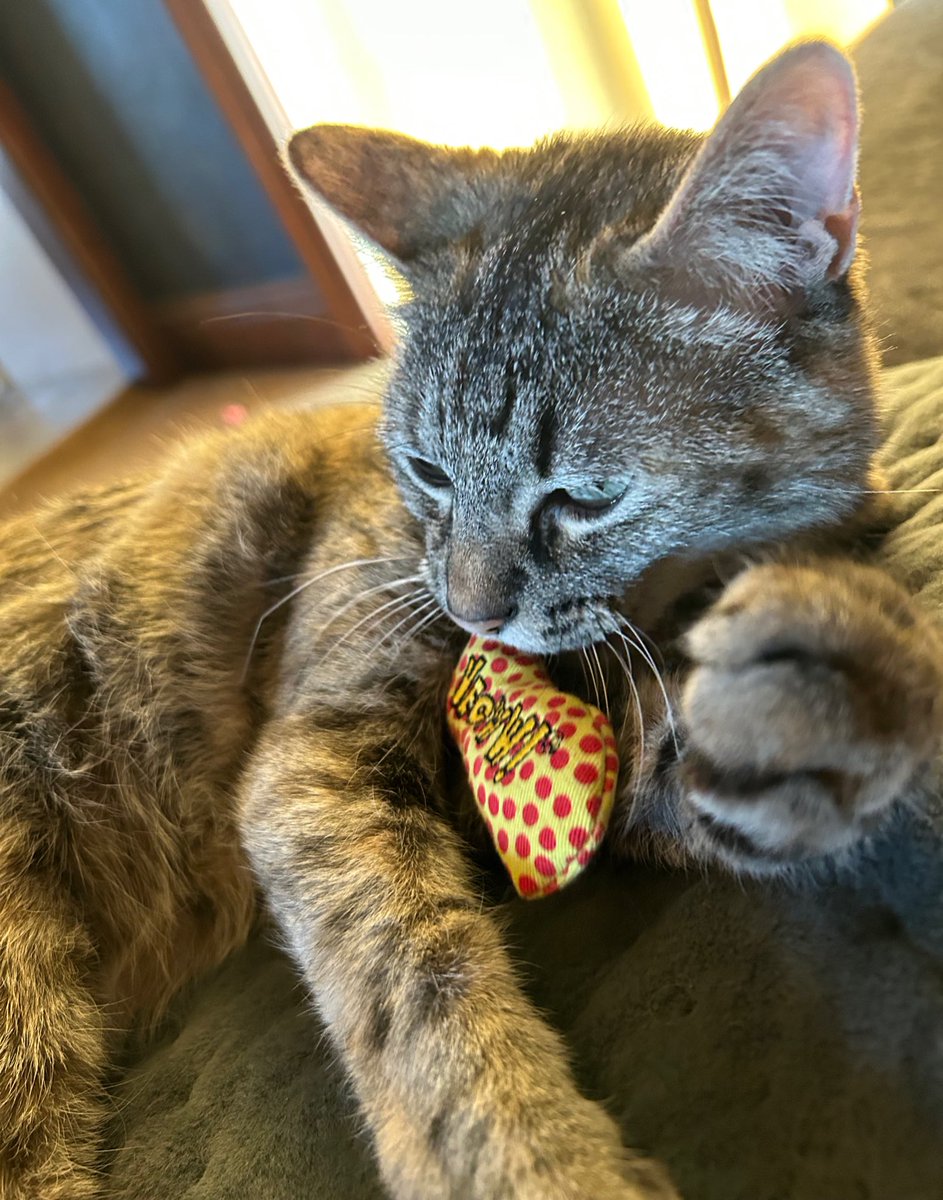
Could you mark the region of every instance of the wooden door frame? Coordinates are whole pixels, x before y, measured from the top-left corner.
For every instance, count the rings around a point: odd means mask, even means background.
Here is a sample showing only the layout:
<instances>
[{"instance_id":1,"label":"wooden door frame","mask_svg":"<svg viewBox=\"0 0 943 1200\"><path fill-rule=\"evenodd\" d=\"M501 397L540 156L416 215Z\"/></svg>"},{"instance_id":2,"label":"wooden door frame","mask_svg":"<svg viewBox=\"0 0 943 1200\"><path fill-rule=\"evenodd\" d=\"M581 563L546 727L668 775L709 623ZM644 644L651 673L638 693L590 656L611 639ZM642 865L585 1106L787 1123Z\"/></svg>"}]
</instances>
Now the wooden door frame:
<instances>
[{"instance_id":1,"label":"wooden door frame","mask_svg":"<svg viewBox=\"0 0 943 1200\"><path fill-rule=\"evenodd\" d=\"M298 187L285 165L276 116L281 110L238 27L226 18L226 13L206 0L163 0L206 83L246 155L304 265L321 292L338 340L350 358L363 359L390 352L393 342L392 328L384 309L350 243L337 222L329 214L317 212Z\"/></svg>"},{"instance_id":2,"label":"wooden door frame","mask_svg":"<svg viewBox=\"0 0 943 1200\"><path fill-rule=\"evenodd\" d=\"M129 373L154 383L168 383L179 375L184 365L177 348L153 317L81 197L42 140L12 89L0 78L0 183L29 228L121 361L138 360Z\"/></svg>"}]
</instances>

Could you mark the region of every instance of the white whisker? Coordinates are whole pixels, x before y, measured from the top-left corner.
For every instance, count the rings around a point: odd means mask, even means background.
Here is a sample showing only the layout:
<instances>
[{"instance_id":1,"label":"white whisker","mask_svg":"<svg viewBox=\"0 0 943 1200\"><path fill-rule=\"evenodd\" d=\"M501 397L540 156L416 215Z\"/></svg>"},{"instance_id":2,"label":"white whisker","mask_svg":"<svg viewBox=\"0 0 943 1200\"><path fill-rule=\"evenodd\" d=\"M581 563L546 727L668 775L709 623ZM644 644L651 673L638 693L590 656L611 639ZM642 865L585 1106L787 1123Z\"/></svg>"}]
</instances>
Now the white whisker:
<instances>
[{"instance_id":1,"label":"white whisker","mask_svg":"<svg viewBox=\"0 0 943 1200\"><path fill-rule=\"evenodd\" d=\"M427 611L423 614L418 614L418 620L400 637L399 642L401 646L414 639L425 629L431 625L437 620L445 617L436 604L431 611Z\"/></svg>"},{"instance_id":2,"label":"white whisker","mask_svg":"<svg viewBox=\"0 0 943 1200\"><path fill-rule=\"evenodd\" d=\"M632 639L627 643L634 647L642 656L654 675L665 705L666 715L676 753L680 754L677 732L673 709L663 677L654 660L641 641L640 632L633 623L621 613L615 615ZM627 639L624 632L615 629L614 633L626 643Z\"/></svg>"},{"instance_id":3,"label":"white whisker","mask_svg":"<svg viewBox=\"0 0 943 1200\"><path fill-rule=\"evenodd\" d=\"M395 636L396 632L415 618L426 615L431 605L437 607L437 602L432 595L417 608L413 609L402 619L382 636L371 648L367 654L371 657L387 642ZM409 640L409 635L404 635L401 641Z\"/></svg>"},{"instance_id":4,"label":"white whisker","mask_svg":"<svg viewBox=\"0 0 943 1200\"><path fill-rule=\"evenodd\" d=\"M414 588L405 595L397 596L373 609L329 645L318 660L318 665L323 665L334 651L338 649L351 638L356 631L372 620L377 624L397 616L407 609L407 618L416 610L411 606L424 595L425 588ZM323 634L335 618L331 618L321 629L318 635L311 644L310 651L314 650Z\"/></svg>"},{"instance_id":5,"label":"white whisker","mask_svg":"<svg viewBox=\"0 0 943 1200\"><path fill-rule=\"evenodd\" d=\"M915 487L917 488L862 489L864 494L917 494L921 493L936 494L943 492L943 489L938 488Z\"/></svg>"},{"instance_id":6,"label":"white whisker","mask_svg":"<svg viewBox=\"0 0 943 1200\"><path fill-rule=\"evenodd\" d=\"M634 780L633 793L626 824L632 823L641 795L643 776L645 749L645 729L644 714L638 689L633 676L630 659L624 659L615 647L607 642L606 645L621 668L632 693L637 719L637 737L635 759L633 766ZM623 734L629 713L627 708L623 725Z\"/></svg>"},{"instance_id":7,"label":"white whisker","mask_svg":"<svg viewBox=\"0 0 943 1200\"><path fill-rule=\"evenodd\" d=\"M600 682L602 687L604 704L603 711L608 718L610 709L607 685L604 668L601 663L597 646L594 644L589 647L593 655L599 674Z\"/></svg>"},{"instance_id":8,"label":"white whisker","mask_svg":"<svg viewBox=\"0 0 943 1200\"><path fill-rule=\"evenodd\" d=\"M309 648L313 650L330 627L344 615L368 597L377 593L410 583L422 583L422 575L413 575L385 582L363 590L351 598L335 611L319 629ZM340 641L344 641L366 621L393 605L411 596L421 594L422 589L413 589L406 597L398 596L372 610L343 635Z\"/></svg>"},{"instance_id":9,"label":"white whisker","mask_svg":"<svg viewBox=\"0 0 943 1200\"><path fill-rule=\"evenodd\" d=\"M445 615L440 609L435 609L424 617L416 628L409 633L407 640L413 639L436 621L440 619L445 619Z\"/></svg>"},{"instance_id":10,"label":"white whisker","mask_svg":"<svg viewBox=\"0 0 943 1200\"><path fill-rule=\"evenodd\" d=\"M365 324L354 325L339 322L333 319L290 310L272 310L245 310L240 312L205 318L198 323L202 326L214 325L231 322L261 319L270 320L274 318L286 320L290 319L335 328L340 330L365 331L367 327Z\"/></svg>"},{"instance_id":11,"label":"white whisker","mask_svg":"<svg viewBox=\"0 0 943 1200\"><path fill-rule=\"evenodd\" d=\"M588 649L584 647L580 650L584 657L590 675L595 701L596 707L601 709L601 700L595 667L593 662L589 656Z\"/></svg>"},{"instance_id":12,"label":"white whisker","mask_svg":"<svg viewBox=\"0 0 943 1200\"><path fill-rule=\"evenodd\" d=\"M355 566L359 565L404 562L410 562L415 561L415 555L404 555L402 556L391 556L379 558L354 561L344 566ZM307 573L300 571L292 574L265 580L258 586L274 586L281 583L289 583L301 578Z\"/></svg>"},{"instance_id":13,"label":"white whisker","mask_svg":"<svg viewBox=\"0 0 943 1200\"><path fill-rule=\"evenodd\" d=\"M361 566L365 566L402 560L398 558L381 557L354 560L334 566L306 580L277 601L262 613L257 622L251 638L242 675L241 683L245 683L248 673L249 665L262 627L265 621L284 605L293 599L307 588L318 582L342 571Z\"/></svg>"},{"instance_id":14,"label":"white whisker","mask_svg":"<svg viewBox=\"0 0 943 1200\"><path fill-rule=\"evenodd\" d=\"M405 596L397 597L369 613L355 624L332 645L328 653L340 647L359 629L369 621L376 619L376 624L394 618L405 612L410 615L415 613L414 603L423 596L423 589L415 589Z\"/></svg>"},{"instance_id":15,"label":"white whisker","mask_svg":"<svg viewBox=\"0 0 943 1200\"><path fill-rule=\"evenodd\" d=\"M585 691L588 699L589 688L590 687L586 664L588 660L585 648L579 648L579 661L584 683Z\"/></svg>"}]
</instances>

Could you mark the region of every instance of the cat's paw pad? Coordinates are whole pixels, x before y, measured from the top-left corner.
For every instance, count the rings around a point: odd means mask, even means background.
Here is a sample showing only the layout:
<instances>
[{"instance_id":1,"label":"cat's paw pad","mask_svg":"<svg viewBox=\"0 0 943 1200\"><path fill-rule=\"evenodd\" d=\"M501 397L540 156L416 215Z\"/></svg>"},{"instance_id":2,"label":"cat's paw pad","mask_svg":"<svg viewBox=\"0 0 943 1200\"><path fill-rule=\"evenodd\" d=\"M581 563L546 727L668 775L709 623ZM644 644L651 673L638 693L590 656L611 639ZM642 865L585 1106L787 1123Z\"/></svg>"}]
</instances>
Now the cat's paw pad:
<instances>
[{"instance_id":1,"label":"cat's paw pad","mask_svg":"<svg viewBox=\"0 0 943 1200\"><path fill-rule=\"evenodd\" d=\"M891 580L872 569L840 563L804 568L773 565L752 568L736 579L688 636L687 647L695 666L685 689L682 711L688 742L682 772L695 835L705 851L740 869L760 871L843 849L877 827L888 808L938 747L943 729L943 641L936 627Z\"/></svg>"}]
</instances>

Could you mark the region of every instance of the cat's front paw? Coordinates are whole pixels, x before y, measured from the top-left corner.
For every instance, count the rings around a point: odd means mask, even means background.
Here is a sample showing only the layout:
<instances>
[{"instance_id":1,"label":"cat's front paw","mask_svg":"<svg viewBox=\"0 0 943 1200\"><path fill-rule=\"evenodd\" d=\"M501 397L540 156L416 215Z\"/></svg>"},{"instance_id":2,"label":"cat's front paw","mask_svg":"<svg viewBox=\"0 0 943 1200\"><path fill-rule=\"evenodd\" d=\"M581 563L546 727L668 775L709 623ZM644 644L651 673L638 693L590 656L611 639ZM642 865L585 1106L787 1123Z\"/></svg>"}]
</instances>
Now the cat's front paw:
<instances>
[{"instance_id":1,"label":"cat's front paw","mask_svg":"<svg viewBox=\"0 0 943 1200\"><path fill-rule=\"evenodd\" d=\"M943 639L936 627L895 583L878 571L846 563L825 563L812 567L769 565L749 569L731 583L713 608L691 629L686 643L695 667L684 690L683 709L687 746L681 770L694 847L742 871L769 872L807 858L839 852L874 830L917 772L931 759L943 739Z\"/></svg>"},{"instance_id":2,"label":"cat's front paw","mask_svg":"<svg viewBox=\"0 0 943 1200\"><path fill-rule=\"evenodd\" d=\"M529 1169L522 1174L515 1173L486 1194L490 1197L512 1197L516 1200L601 1200L682 1200L663 1167L655 1161L618 1154L614 1155L604 1152L597 1157L589 1155L590 1145L571 1146L565 1138L550 1151L539 1154Z\"/></svg>"},{"instance_id":3,"label":"cat's front paw","mask_svg":"<svg viewBox=\"0 0 943 1200\"><path fill-rule=\"evenodd\" d=\"M512 1114L504 1110L504 1103L492 1095L488 1115L455 1112L447 1125L453 1134L441 1145L442 1128L437 1128L435 1148L423 1137L409 1138L409 1122L387 1121L378 1131L377 1149L386 1187L396 1200L594 1200L682 1200L661 1164L624 1149L617 1126L600 1107L566 1088L558 1095L541 1093L539 1083L532 1090L537 1102Z\"/></svg>"},{"instance_id":4,"label":"cat's front paw","mask_svg":"<svg viewBox=\"0 0 943 1200\"><path fill-rule=\"evenodd\" d=\"M454 1200L505 1200L626 1200L682 1200L664 1167L657 1161L637 1155L623 1146L618 1128L598 1105L574 1094L557 1104L555 1098L523 1115L521 1123L506 1128L493 1142L487 1162L477 1162L473 1181L467 1180L454 1192Z\"/></svg>"}]
</instances>

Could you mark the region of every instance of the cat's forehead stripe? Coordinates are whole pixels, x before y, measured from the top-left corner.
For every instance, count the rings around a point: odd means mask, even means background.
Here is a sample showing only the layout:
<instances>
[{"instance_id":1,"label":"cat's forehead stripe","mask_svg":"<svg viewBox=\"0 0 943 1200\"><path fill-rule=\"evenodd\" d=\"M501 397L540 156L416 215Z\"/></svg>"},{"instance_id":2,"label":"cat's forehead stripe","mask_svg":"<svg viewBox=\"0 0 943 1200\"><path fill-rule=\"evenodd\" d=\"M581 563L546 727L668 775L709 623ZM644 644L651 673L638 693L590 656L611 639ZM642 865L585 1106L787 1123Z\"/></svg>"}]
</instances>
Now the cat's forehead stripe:
<instances>
[{"instance_id":1,"label":"cat's forehead stripe","mask_svg":"<svg viewBox=\"0 0 943 1200\"><path fill-rule=\"evenodd\" d=\"M535 432L534 464L539 475L545 479L550 476L553 460L556 427L557 423L553 410L549 406L542 409L537 420Z\"/></svg>"}]
</instances>

